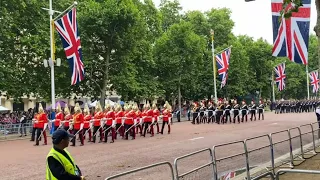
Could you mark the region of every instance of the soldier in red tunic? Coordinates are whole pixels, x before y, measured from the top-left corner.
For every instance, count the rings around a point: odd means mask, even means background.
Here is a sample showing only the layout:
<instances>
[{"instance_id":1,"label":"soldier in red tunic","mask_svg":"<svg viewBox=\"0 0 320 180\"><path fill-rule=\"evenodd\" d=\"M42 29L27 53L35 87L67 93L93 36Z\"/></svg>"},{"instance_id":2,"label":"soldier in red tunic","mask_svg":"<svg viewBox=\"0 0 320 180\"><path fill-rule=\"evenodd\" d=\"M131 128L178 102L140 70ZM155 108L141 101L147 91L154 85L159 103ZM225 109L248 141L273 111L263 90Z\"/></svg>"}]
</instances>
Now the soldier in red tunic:
<instances>
[{"instance_id":1,"label":"soldier in red tunic","mask_svg":"<svg viewBox=\"0 0 320 180\"><path fill-rule=\"evenodd\" d=\"M150 105L148 101L144 106L144 110L145 109L142 115L144 120L144 133L143 135L145 138L146 132L148 129L148 128L152 128L150 129L151 135L152 138L154 136L154 132L152 122L153 115L153 111L154 110L150 109Z\"/></svg>"},{"instance_id":2,"label":"soldier in red tunic","mask_svg":"<svg viewBox=\"0 0 320 180\"><path fill-rule=\"evenodd\" d=\"M104 117L100 103L101 102L97 102L95 109L94 120L93 124L94 128L93 133L94 134L93 139L93 143L97 142L96 141L96 137L98 129L99 130L100 138L99 144L101 142L102 142L103 135L102 134L101 122L104 123L101 121Z\"/></svg>"},{"instance_id":3,"label":"soldier in red tunic","mask_svg":"<svg viewBox=\"0 0 320 180\"><path fill-rule=\"evenodd\" d=\"M64 120L63 126L66 131L69 131L70 129L69 125L70 119L71 121L73 117L72 116L69 109L67 104L66 103L64 110L65 117Z\"/></svg>"},{"instance_id":4,"label":"soldier in red tunic","mask_svg":"<svg viewBox=\"0 0 320 180\"><path fill-rule=\"evenodd\" d=\"M134 120L136 116L134 109L133 111L132 109L132 105L127 105L129 106L125 106L126 113L125 116L126 117L125 126L126 133L125 134L125 139L128 140L128 134L129 132L132 137L132 140L135 139L135 128L133 127L134 125Z\"/></svg>"},{"instance_id":5,"label":"soldier in red tunic","mask_svg":"<svg viewBox=\"0 0 320 180\"><path fill-rule=\"evenodd\" d=\"M115 139L117 139L117 134L119 131L120 136L124 137L124 127L122 125L122 119L124 116L124 112L122 110L121 104L120 106L119 104L115 106L115 109L116 113L115 111L116 126L116 130Z\"/></svg>"},{"instance_id":6,"label":"soldier in red tunic","mask_svg":"<svg viewBox=\"0 0 320 180\"><path fill-rule=\"evenodd\" d=\"M35 141L35 136L37 129L38 125L37 127L38 124L36 122L38 118L37 116L39 115L36 113L35 112L34 117L32 121L33 127L31 136L31 140L29 141Z\"/></svg>"},{"instance_id":7,"label":"soldier in red tunic","mask_svg":"<svg viewBox=\"0 0 320 180\"><path fill-rule=\"evenodd\" d=\"M136 103L133 108L134 112L135 110L136 116L136 120L137 124L136 129L136 133L137 135L140 129L140 135L142 135L142 122L143 122L142 118L142 114L140 110L139 109L138 105Z\"/></svg>"},{"instance_id":8,"label":"soldier in red tunic","mask_svg":"<svg viewBox=\"0 0 320 180\"><path fill-rule=\"evenodd\" d=\"M54 124L54 130L57 130L60 126L61 121L65 120L64 119L64 115L61 109L61 106L59 102L57 104L56 113L57 113L55 117Z\"/></svg>"},{"instance_id":9,"label":"soldier in red tunic","mask_svg":"<svg viewBox=\"0 0 320 180\"><path fill-rule=\"evenodd\" d=\"M86 133L90 134L89 135L89 139L88 142L90 142L92 137L91 127L90 124L91 124L90 121L92 120L92 116L91 116L89 108L87 103L86 102L84 109L84 132L83 130L84 136L84 140L85 138Z\"/></svg>"},{"instance_id":10,"label":"soldier in red tunic","mask_svg":"<svg viewBox=\"0 0 320 180\"><path fill-rule=\"evenodd\" d=\"M39 113L37 117L37 131L36 142L35 146L38 146L39 144L39 140L42 132L44 139L44 145L47 145L47 139L46 132L44 128L45 128L45 124L49 122L48 121L47 115L46 115L42 106L40 102L39 104L39 108L38 113Z\"/></svg>"},{"instance_id":11,"label":"soldier in red tunic","mask_svg":"<svg viewBox=\"0 0 320 180\"><path fill-rule=\"evenodd\" d=\"M153 112L153 116L155 121L153 122L156 124L157 130L157 134L159 134L159 130L158 117L160 116L160 112L157 107L155 103L152 105Z\"/></svg>"},{"instance_id":12,"label":"soldier in red tunic","mask_svg":"<svg viewBox=\"0 0 320 180\"><path fill-rule=\"evenodd\" d=\"M84 125L80 125L84 123L84 117L82 113L81 109L78 103L76 103L74 110L75 110L75 114L73 116L73 127L72 134L74 135L78 134L80 139L81 145L79 146L83 146L84 145L83 132L82 134L83 126ZM70 146L75 146L75 143L76 137L75 135L72 139L72 145Z\"/></svg>"},{"instance_id":13,"label":"soldier in red tunic","mask_svg":"<svg viewBox=\"0 0 320 180\"><path fill-rule=\"evenodd\" d=\"M113 126L113 122L115 119L115 112L114 112L109 104L107 104L105 108L105 112L104 115L106 119L106 123L104 133L104 141L106 144L110 130L112 135L111 134L112 139L110 143L113 143L115 138L115 129L111 126Z\"/></svg>"},{"instance_id":14,"label":"soldier in red tunic","mask_svg":"<svg viewBox=\"0 0 320 180\"><path fill-rule=\"evenodd\" d=\"M170 134L170 129L171 131L170 125L170 121L169 123L171 116L171 110L172 112L170 104L166 101L164 107L163 105L164 109L162 113L163 117L163 122L161 132L162 135L163 133L163 132L165 124L169 125L168 126L168 134Z\"/></svg>"}]
</instances>

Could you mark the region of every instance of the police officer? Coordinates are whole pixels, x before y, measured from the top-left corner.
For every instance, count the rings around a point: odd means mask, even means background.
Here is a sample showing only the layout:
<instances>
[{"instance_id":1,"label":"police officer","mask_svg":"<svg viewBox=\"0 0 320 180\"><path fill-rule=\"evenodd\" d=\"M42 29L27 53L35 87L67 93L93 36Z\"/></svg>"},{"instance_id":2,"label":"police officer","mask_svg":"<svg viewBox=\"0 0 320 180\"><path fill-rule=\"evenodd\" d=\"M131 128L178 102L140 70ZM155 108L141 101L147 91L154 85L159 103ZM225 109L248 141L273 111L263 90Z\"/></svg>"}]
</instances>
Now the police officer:
<instances>
[{"instance_id":1,"label":"police officer","mask_svg":"<svg viewBox=\"0 0 320 180\"><path fill-rule=\"evenodd\" d=\"M68 147L70 139L68 138L74 138L74 136L69 134L68 132L63 129L58 129L53 133L52 138L53 146L47 156L46 176L46 180L85 180L85 176L82 176L81 172L78 166L76 165L74 160L71 155L65 148Z\"/></svg>"}]
</instances>

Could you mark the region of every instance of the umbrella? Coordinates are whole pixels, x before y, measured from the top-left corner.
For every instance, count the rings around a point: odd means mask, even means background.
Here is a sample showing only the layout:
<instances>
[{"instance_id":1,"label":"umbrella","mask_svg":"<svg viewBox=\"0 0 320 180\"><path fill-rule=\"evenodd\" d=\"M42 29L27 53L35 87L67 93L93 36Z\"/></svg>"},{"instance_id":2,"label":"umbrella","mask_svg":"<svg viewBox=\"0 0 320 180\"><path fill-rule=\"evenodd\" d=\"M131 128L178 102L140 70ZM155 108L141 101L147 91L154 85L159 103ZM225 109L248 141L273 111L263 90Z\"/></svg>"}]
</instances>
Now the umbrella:
<instances>
[{"instance_id":1,"label":"umbrella","mask_svg":"<svg viewBox=\"0 0 320 180\"><path fill-rule=\"evenodd\" d=\"M0 112L10 111L10 110L2 106L0 106Z\"/></svg>"}]
</instances>

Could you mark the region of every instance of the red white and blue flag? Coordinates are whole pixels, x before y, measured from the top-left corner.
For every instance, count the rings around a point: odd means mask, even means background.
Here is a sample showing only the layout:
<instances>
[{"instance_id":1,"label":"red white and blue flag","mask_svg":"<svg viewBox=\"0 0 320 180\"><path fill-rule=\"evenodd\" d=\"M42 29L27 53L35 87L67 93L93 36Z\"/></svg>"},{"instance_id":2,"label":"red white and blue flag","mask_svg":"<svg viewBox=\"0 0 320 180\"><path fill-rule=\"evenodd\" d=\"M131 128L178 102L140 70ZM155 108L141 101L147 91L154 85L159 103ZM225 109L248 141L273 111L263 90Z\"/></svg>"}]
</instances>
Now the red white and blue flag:
<instances>
[{"instance_id":1,"label":"red white and blue flag","mask_svg":"<svg viewBox=\"0 0 320 180\"><path fill-rule=\"evenodd\" d=\"M219 78L221 82L221 88L223 88L226 84L228 76L229 63L231 52L231 48L229 48L225 50L220 54L216 55L216 58L218 70Z\"/></svg>"},{"instance_id":2,"label":"red white and blue flag","mask_svg":"<svg viewBox=\"0 0 320 180\"><path fill-rule=\"evenodd\" d=\"M274 68L275 70L275 81L279 91L280 91L284 90L285 86L285 81L286 77L285 70L285 63L282 63L278 65Z\"/></svg>"},{"instance_id":3,"label":"red white and blue flag","mask_svg":"<svg viewBox=\"0 0 320 180\"><path fill-rule=\"evenodd\" d=\"M319 81L318 71L312 71L314 72L310 72L309 74L310 80L311 78L310 84L312 85L313 89L313 93L317 93L319 89L319 83L320 79Z\"/></svg>"},{"instance_id":4,"label":"red white and blue flag","mask_svg":"<svg viewBox=\"0 0 320 180\"><path fill-rule=\"evenodd\" d=\"M271 0L272 13L273 31L273 41L274 43L272 51L272 55L276 57L287 57L293 62L308 65L308 47L309 39L310 17L310 12L311 0L302 0L303 6L299 8L299 12L293 12L291 17L285 19L283 15L280 19L281 14L280 13L283 7L283 0ZM289 3L285 9L285 13L286 12L295 6L293 3Z\"/></svg>"},{"instance_id":5,"label":"red white and blue flag","mask_svg":"<svg viewBox=\"0 0 320 180\"><path fill-rule=\"evenodd\" d=\"M55 26L61 38L65 52L67 58L72 72L71 85L74 85L84 80L84 66L82 60L82 52L79 33L76 18L76 8L73 8L61 18L56 21L55 22Z\"/></svg>"}]
</instances>

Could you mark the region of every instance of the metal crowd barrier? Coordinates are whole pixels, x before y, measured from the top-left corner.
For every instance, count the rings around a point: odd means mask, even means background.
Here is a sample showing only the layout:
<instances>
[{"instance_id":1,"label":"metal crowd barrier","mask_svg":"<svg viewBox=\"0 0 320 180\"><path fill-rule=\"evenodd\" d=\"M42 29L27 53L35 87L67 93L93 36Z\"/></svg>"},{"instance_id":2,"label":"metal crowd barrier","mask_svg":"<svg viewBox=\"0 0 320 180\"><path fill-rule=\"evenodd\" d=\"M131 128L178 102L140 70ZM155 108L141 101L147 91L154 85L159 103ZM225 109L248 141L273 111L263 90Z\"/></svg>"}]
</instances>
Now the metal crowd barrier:
<instances>
[{"instance_id":1,"label":"metal crowd barrier","mask_svg":"<svg viewBox=\"0 0 320 180\"><path fill-rule=\"evenodd\" d=\"M22 133L25 134L24 132L24 128L26 130L26 134L30 134L30 130L31 131L33 126L31 121L26 123L22 124L18 123L19 124L1 124L0 127L0 138L8 139L7 138L8 136L13 135L17 135L21 134L21 129L22 131Z\"/></svg>"},{"instance_id":2,"label":"metal crowd barrier","mask_svg":"<svg viewBox=\"0 0 320 180\"><path fill-rule=\"evenodd\" d=\"M288 162L291 169L295 166L294 162L298 156L303 162L307 158L306 153L312 151L314 156L317 152L316 150L320 144L320 136L316 137L317 132L319 136L319 127L315 128L314 126L319 125L317 121L316 123L307 124L285 130L274 132L267 135L263 135L245 139L244 141L238 141L216 145L212 149L208 148L196 151L179 157L174 160L174 169L171 163L165 162L154 164L115 175L107 178L106 180L116 179L116 178L153 168L158 166L165 165L169 166L170 171L166 172L172 177L172 180L176 180L185 179L185 177L195 172L197 172L207 167L213 168L208 172L208 176L212 176L213 178L207 178L209 179L219 180L223 172L218 172L218 167L217 163L228 159L232 159L243 156L245 157L244 164L242 168L245 167L245 172L240 175L245 176L247 180L257 180L268 177L274 180L278 180L280 175L284 173L299 173L316 174L320 174L320 171L309 170L289 169L281 169L275 173L275 168L280 167L276 165L275 158L275 147L281 143L288 142L287 146L288 148L286 153L289 153L289 159L282 161L280 166ZM268 171L255 177L251 177L250 167L253 165L250 166L249 155L254 152L258 151L265 148L270 149L270 160L267 162L271 164L271 167L266 167ZM208 158L209 162L202 165L186 172L180 174L180 170L178 168L178 162L185 158L192 157L208 151ZM217 158L217 147L223 147L230 146L236 144L240 144L245 152ZM253 140L267 138L269 144L251 149L248 150L248 142ZM304 148L305 144L303 143L302 136L309 135L307 134L312 134L311 140L311 149L305 151ZM301 127L310 127L309 131L301 133ZM285 138L281 140L277 140L274 135L280 135ZM293 145L298 145L295 151L293 148ZM292 134L296 130L297 135ZM281 157L285 154L280 154ZM200 178L205 180L206 178ZM292 142L296 139L296 141Z\"/></svg>"}]
</instances>

